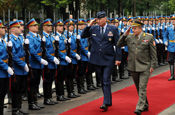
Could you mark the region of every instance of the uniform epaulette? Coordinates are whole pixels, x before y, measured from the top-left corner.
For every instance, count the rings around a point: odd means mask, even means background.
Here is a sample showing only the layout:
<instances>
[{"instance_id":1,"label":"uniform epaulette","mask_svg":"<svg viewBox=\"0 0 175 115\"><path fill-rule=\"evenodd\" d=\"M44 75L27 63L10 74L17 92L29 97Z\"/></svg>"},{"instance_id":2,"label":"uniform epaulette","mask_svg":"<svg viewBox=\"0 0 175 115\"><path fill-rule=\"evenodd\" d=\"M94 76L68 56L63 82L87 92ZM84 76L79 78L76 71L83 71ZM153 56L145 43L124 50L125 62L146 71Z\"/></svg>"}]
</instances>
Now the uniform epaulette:
<instances>
[{"instance_id":1,"label":"uniform epaulette","mask_svg":"<svg viewBox=\"0 0 175 115\"><path fill-rule=\"evenodd\" d=\"M148 35L153 36L153 35L149 33L145 33Z\"/></svg>"}]
</instances>

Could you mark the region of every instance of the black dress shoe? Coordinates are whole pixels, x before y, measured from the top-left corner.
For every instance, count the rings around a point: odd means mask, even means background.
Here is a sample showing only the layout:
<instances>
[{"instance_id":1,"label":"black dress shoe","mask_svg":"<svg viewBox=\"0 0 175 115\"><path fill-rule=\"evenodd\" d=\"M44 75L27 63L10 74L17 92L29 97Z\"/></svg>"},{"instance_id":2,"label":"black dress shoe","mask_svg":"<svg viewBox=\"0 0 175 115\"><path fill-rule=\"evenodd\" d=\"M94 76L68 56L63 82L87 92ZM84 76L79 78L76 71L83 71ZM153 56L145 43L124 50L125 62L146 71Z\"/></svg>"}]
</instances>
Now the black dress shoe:
<instances>
[{"instance_id":1,"label":"black dress shoe","mask_svg":"<svg viewBox=\"0 0 175 115\"><path fill-rule=\"evenodd\" d=\"M40 98L42 97L39 92L38 94L37 92L37 97Z\"/></svg>"},{"instance_id":2,"label":"black dress shoe","mask_svg":"<svg viewBox=\"0 0 175 115\"><path fill-rule=\"evenodd\" d=\"M108 106L106 104L102 104L104 105L100 106L100 109L104 109L104 111L107 111L108 110Z\"/></svg>"},{"instance_id":3,"label":"black dress shoe","mask_svg":"<svg viewBox=\"0 0 175 115\"><path fill-rule=\"evenodd\" d=\"M77 98L77 96L76 96L72 93L68 93L68 98Z\"/></svg>"},{"instance_id":4,"label":"black dress shoe","mask_svg":"<svg viewBox=\"0 0 175 115\"><path fill-rule=\"evenodd\" d=\"M85 90L83 87L82 89L86 92L90 92L90 90Z\"/></svg>"},{"instance_id":5,"label":"black dress shoe","mask_svg":"<svg viewBox=\"0 0 175 115\"><path fill-rule=\"evenodd\" d=\"M93 85L87 87L88 90L95 90L94 86L93 88L92 86Z\"/></svg>"},{"instance_id":6,"label":"black dress shoe","mask_svg":"<svg viewBox=\"0 0 175 115\"><path fill-rule=\"evenodd\" d=\"M55 105L55 103L54 103L49 99L44 99L44 105Z\"/></svg>"},{"instance_id":7,"label":"black dress shoe","mask_svg":"<svg viewBox=\"0 0 175 115\"><path fill-rule=\"evenodd\" d=\"M134 112L135 114L140 115L141 115L141 113L142 111L138 109L137 108Z\"/></svg>"},{"instance_id":8,"label":"black dress shoe","mask_svg":"<svg viewBox=\"0 0 175 115\"><path fill-rule=\"evenodd\" d=\"M45 108L43 105L40 105L36 102L34 102L35 105L42 109Z\"/></svg>"},{"instance_id":9,"label":"black dress shoe","mask_svg":"<svg viewBox=\"0 0 175 115\"><path fill-rule=\"evenodd\" d=\"M21 113L17 108L13 108L12 111L12 115L25 115Z\"/></svg>"},{"instance_id":10,"label":"black dress shoe","mask_svg":"<svg viewBox=\"0 0 175 115\"><path fill-rule=\"evenodd\" d=\"M26 95L23 95L22 97L22 101L27 101L28 99Z\"/></svg>"},{"instance_id":11,"label":"black dress shoe","mask_svg":"<svg viewBox=\"0 0 175 115\"><path fill-rule=\"evenodd\" d=\"M93 88L98 89L100 88L98 87L94 87L96 86L92 85Z\"/></svg>"},{"instance_id":12,"label":"black dress shoe","mask_svg":"<svg viewBox=\"0 0 175 115\"><path fill-rule=\"evenodd\" d=\"M36 106L33 102L33 104L29 104L28 107L29 110L40 110L40 107Z\"/></svg>"},{"instance_id":13,"label":"black dress shoe","mask_svg":"<svg viewBox=\"0 0 175 115\"><path fill-rule=\"evenodd\" d=\"M63 95L62 96L63 98L67 100L71 100L71 98L68 98Z\"/></svg>"},{"instance_id":14,"label":"black dress shoe","mask_svg":"<svg viewBox=\"0 0 175 115\"><path fill-rule=\"evenodd\" d=\"M97 87L102 87L101 83L99 83L98 82Z\"/></svg>"},{"instance_id":15,"label":"black dress shoe","mask_svg":"<svg viewBox=\"0 0 175 115\"><path fill-rule=\"evenodd\" d=\"M78 93L82 94L86 94L86 92L81 88L82 89L78 89Z\"/></svg>"},{"instance_id":16,"label":"black dress shoe","mask_svg":"<svg viewBox=\"0 0 175 115\"><path fill-rule=\"evenodd\" d=\"M77 97L81 97L81 95L75 94L73 91L73 94Z\"/></svg>"},{"instance_id":17,"label":"black dress shoe","mask_svg":"<svg viewBox=\"0 0 175 115\"><path fill-rule=\"evenodd\" d=\"M167 80L169 81L174 80L174 76L172 76Z\"/></svg>"},{"instance_id":18,"label":"black dress shoe","mask_svg":"<svg viewBox=\"0 0 175 115\"><path fill-rule=\"evenodd\" d=\"M61 96L57 96L57 101L67 101L65 100L67 99L63 98L62 94Z\"/></svg>"},{"instance_id":19,"label":"black dress shoe","mask_svg":"<svg viewBox=\"0 0 175 115\"><path fill-rule=\"evenodd\" d=\"M51 97L50 100L51 101L55 104L58 104L60 102L54 101Z\"/></svg>"},{"instance_id":20,"label":"black dress shoe","mask_svg":"<svg viewBox=\"0 0 175 115\"><path fill-rule=\"evenodd\" d=\"M19 109L19 112L25 115L30 114L26 111L23 111L22 109Z\"/></svg>"},{"instance_id":21,"label":"black dress shoe","mask_svg":"<svg viewBox=\"0 0 175 115\"><path fill-rule=\"evenodd\" d=\"M7 105L4 105L4 108L7 108Z\"/></svg>"},{"instance_id":22,"label":"black dress shoe","mask_svg":"<svg viewBox=\"0 0 175 115\"><path fill-rule=\"evenodd\" d=\"M148 107L146 108L144 108L142 112L147 111L148 111Z\"/></svg>"}]
</instances>

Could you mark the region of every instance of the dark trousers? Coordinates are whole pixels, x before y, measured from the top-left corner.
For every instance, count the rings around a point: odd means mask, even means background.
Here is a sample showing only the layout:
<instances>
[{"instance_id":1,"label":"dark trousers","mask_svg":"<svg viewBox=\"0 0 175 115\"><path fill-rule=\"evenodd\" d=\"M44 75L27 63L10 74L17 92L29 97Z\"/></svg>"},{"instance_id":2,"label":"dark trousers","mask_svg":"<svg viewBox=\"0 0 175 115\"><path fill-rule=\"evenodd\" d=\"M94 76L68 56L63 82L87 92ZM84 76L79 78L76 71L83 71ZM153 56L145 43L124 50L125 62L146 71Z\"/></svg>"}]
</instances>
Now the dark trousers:
<instances>
[{"instance_id":1,"label":"dark trousers","mask_svg":"<svg viewBox=\"0 0 175 115\"><path fill-rule=\"evenodd\" d=\"M95 69L96 67L96 71L97 73L99 78L100 78L102 85L102 90L104 94L104 99L103 103L106 104L110 104L108 105L112 104L112 100L111 89L111 77L113 70L114 65L106 66L100 66L96 65Z\"/></svg>"},{"instance_id":2,"label":"dark trousers","mask_svg":"<svg viewBox=\"0 0 175 115\"><path fill-rule=\"evenodd\" d=\"M0 98L4 98L7 93L9 89L9 78L0 78L0 90L1 88L0 93Z\"/></svg>"},{"instance_id":3,"label":"dark trousers","mask_svg":"<svg viewBox=\"0 0 175 115\"><path fill-rule=\"evenodd\" d=\"M61 65L62 70L61 68L61 70L57 70L56 82L61 82L65 81L66 74L68 66L66 65Z\"/></svg>"},{"instance_id":4,"label":"dark trousers","mask_svg":"<svg viewBox=\"0 0 175 115\"><path fill-rule=\"evenodd\" d=\"M88 63L87 61L82 61L82 65L78 66L78 69L77 74L78 72L77 77L81 77L85 75Z\"/></svg>"},{"instance_id":5,"label":"dark trousers","mask_svg":"<svg viewBox=\"0 0 175 115\"><path fill-rule=\"evenodd\" d=\"M55 79L55 77L56 69L49 69L50 72L46 73L48 72L44 72L43 81L44 84L52 84Z\"/></svg>"},{"instance_id":6,"label":"dark trousers","mask_svg":"<svg viewBox=\"0 0 175 115\"><path fill-rule=\"evenodd\" d=\"M11 88L12 94L18 94L19 93L24 94L26 92L27 82L27 75L16 75L17 82L12 82L11 84Z\"/></svg>"},{"instance_id":7,"label":"dark trousers","mask_svg":"<svg viewBox=\"0 0 175 115\"><path fill-rule=\"evenodd\" d=\"M33 90L35 87L37 89L39 86L42 73L42 70L44 69L36 69L32 68L33 78L29 78L28 90Z\"/></svg>"}]
</instances>

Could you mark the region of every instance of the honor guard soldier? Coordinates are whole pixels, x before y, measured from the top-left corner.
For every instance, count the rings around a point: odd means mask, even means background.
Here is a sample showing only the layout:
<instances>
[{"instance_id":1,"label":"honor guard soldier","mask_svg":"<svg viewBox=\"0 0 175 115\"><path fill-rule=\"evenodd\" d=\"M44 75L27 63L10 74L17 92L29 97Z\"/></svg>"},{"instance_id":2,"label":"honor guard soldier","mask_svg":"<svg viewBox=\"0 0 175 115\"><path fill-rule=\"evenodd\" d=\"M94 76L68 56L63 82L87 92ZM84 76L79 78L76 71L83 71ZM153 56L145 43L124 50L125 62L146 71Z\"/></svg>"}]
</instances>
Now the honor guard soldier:
<instances>
[{"instance_id":1,"label":"honor guard soldier","mask_svg":"<svg viewBox=\"0 0 175 115\"><path fill-rule=\"evenodd\" d=\"M29 46L30 58L30 64L32 69L33 77L34 78L29 78L28 85L28 106L29 110L40 110L40 109L45 107L40 105L39 105L37 101L37 91L40 81L42 75L42 71L44 66L42 65L48 65L48 62L41 57L42 56L41 41L40 35L37 34L38 30L38 24L35 20L34 18L27 23L27 27L29 30L29 32L27 36L26 37L30 42Z\"/></svg>"},{"instance_id":2,"label":"honor guard soldier","mask_svg":"<svg viewBox=\"0 0 175 115\"><path fill-rule=\"evenodd\" d=\"M129 77L124 75L124 68L126 64L127 66L127 61L128 49L126 45L125 47L120 48L122 49L122 60L120 65L119 68L120 79L128 79ZM127 27L127 22L128 18L126 17L121 17L123 18L118 19L124 23L121 23L121 33L120 34L125 32L128 28Z\"/></svg>"},{"instance_id":3,"label":"honor guard soldier","mask_svg":"<svg viewBox=\"0 0 175 115\"><path fill-rule=\"evenodd\" d=\"M18 37L22 32L20 28L21 27L18 21L10 22L11 39L9 40L12 41L13 45L12 54L13 52L13 66L15 71L17 82L13 82L11 83L12 97L12 115L19 115L28 114L28 112L23 111L21 108L22 101L21 103L22 95L26 92L27 82L27 75L29 71L29 69L26 63L25 62L25 57L24 44L24 40L22 38ZM27 44L29 44L29 40L26 39L25 42Z\"/></svg>"},{"instance_id":4,"label":"honor guard soldier","mask_svg":"<svg viewBox=\"0 0 175 115\"><path fill-rule=\"evenodd\" d=\"M168 62L170 66L170 69L171 77L168 79L169 81L174 80L174 63L175 51L175 47L174 49L175 45L175 14L174 14L170 16L170 20L171 18L172 25L169 25L166 30L164 38L164 42L168 49L167 49L169 53Z\"/></svg>"},{"instance_id":5,"label":"honor guard soldier","mask_svg":"<svg viewBox=\"0 0 175 115\"><path fill-rule=\"evenodd\" d=\"M42 40L45 41L46 53L46 57L48 64L49 72L44 71L43 82L44 80L43 84L44 90L44 104L47 105L53 105L58 104L58 102L53 100L52 99L52 84L55 79L55 75L57 67L57 64L58 66L60 62L59 61L55 56L55 43L54 45L55 41L54 36L51 34L52 30L52 25L51 21L52 21L51 19L48 19L44 20L42 24L43 24L43 36Z\"/></svg>"},{"instance_id":6,"label":"honor guard soldier","mask_svg":"<svg viewBox=\"0 0 175 115\"><path fill-rule=\"evenodd\" d=\"M56 32L56 36L59 36L56 38L60 38L58 39L59 43L58 41L59 45L58 43L59 47L59 52L58 50L59 54L61 67L61 70L58 71L57 69L57 74L55 82L56 86L56 89L57 101L63 101L70 100L70 98L65 97L64 90L64 84L66 77L67 79L67 74L71 71L68 71L68 63L71 63L72 62L71 58L67 56L67 41L65 36L63 35L65 34L62 34L64 30L63 28L64 24L63 25L63 20L59 19L61 20L57 20L54 24L53 26L56 27ZM56 23L56 26L55 25Z\"/></svg>"},{"instance_id":7,"label":"honor guard soldier","mask_svg":"<svg viewBox=\"0 0 175 115\"><path fill-rule=\"evenodd\" d=\"M77 66L78 62L81 58L77 53L77 49L76 38L77 40L76 36L73 31L74 31L74 25L75 23L73 19L69 19L65 21L64 24L66 28L66 32L65 30L64 34L67 39L69 35L69 39L68 41L70 42L71 52L70 54L71 56L73 67L73 69L69 68L68 67L69 74L67 71L66 84L68 94L68 98L76 98L80 96L81 95L75 95L74 90L73 92L74 84L73 79L75 78L77 70Z\"/></svg>"},{"instance_id":8,"label":"honor guard soldier","mask_svg":"<svg viewBox=\"0 0 175 115\"><path fill-rule=\"evenodd\" d=\"M132 26L133 34L128 34L130 33L130 29L131 27L126 31L124 35L121 36L117 44L118 47L122 47L126 45L128 46L129 53L128 60L128 70L130 70L132 75L133 80L135 84L139 96L139 100L137 104L136 109L134 112L135 114L140 115L141 115L142 112L147 111L149 106L146 94L147 84L148 80L150 76L154 70L156 66L156 58L157 60L156 53L156 45L153 37L151 34L147 34L142 31L142 27L144 24L139 21L133 21Z\"/></svg>"},{"instance_id":9,"label":"honor guard soldier","mask_svg":"<svg viewBox=\"0 0 175 115\"><path fill-rule=\"evenodd\" d=\"M90 63L94 64L96 69L97 74L100 79L102 83L102 88L104 95L103 105L99 108L107 111L108 107L108 106L112 106L111 86L111 77L113 70L113 68L115 64L118 65L120 64L121 49L117 47L116 45L118 40L119 36L117 32L118 31L117 27L110 25L106 23L107 18L106 17L106 13L103 11L97 13L97 18L91 21L85 28L82 32L81 34L81 38L86 38L91 36L92 44L90 59ZM98 25L92 26L97 19ZM116 46L115 48L116 52L115 54L113 46Z\"/></svg>"},{"instance_id":10,"label":"honor guard soldier","mask_svg":"<svg viewBox=\"0 0 175 115\"><path fill-rule=\"evenodd\" d=\"M10 47L12 47L12 43L11 40L8 44L6 44L7 42L1 38L5 35L5 29L4 24L3 26L1 19L0 21L0 75L1 73L0 80L0 89L1 87L0 94L0 115L4 115L3 111L4 107L4 100L5 96L7 93L9 89L9 80L10 76L14 74L14 72L11 67L8 66L8 56L7 45Z\"/></svg>"}]
</instances>

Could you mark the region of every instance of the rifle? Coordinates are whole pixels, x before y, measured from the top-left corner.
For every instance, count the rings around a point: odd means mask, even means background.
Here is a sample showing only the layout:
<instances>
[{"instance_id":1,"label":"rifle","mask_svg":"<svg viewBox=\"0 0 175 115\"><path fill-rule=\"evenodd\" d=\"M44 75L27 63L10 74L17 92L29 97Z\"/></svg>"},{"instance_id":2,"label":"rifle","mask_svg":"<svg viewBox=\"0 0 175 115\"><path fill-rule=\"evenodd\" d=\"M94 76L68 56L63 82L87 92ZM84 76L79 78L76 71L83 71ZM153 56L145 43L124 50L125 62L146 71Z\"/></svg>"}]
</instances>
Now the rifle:
<instances>
[{"instance_id":1,"label":"rifle","mask_svg":"<svg viewBox=\"0 0 175 115\"><path fill-rule=\"evenodd\" d=\"M71 57L70 53L71 49L69 41L68 43L69 37L69 26L70 16L68 20L67 31L67 55L70 59ZM69 68L73 69L73 65L72 62L68 64ZM69 17L70 15L70 10L69 12Z\"/></svg>"},{"instance_id":2,"label":"rifle","mask_svg":"<svg viewBox=\"0 0 175 115\"><path fill-rule=\"evenodd\" d=\"M80 40L78 39L76 39L77 49L77 54L80 55L80 46L81 48ZM77 22L77 24L76 33L78 37L78 27L79 15L79 11L78 9ZM82 61L81 58L78 62L79 65L82 65Z\"/></svg>"},{"instance_id":3,"label":"rifle","mask_svg":"<svg viewBox=\"0 0 175 115\"><path fill-rule=\"evenodd\" d=\"M41 21L40 25L40 29L41 41L41 46L43 51L42 52L42 58L46 60L46 50L45 41L43 41L43 24L42 24L44 20L43 21L44 10L42 9ZM49 65L44 65L44 72L50 73L48 72L50 72L48 66Z\"/></svg>"},{"instance_id":4,"label":"rifle","mask_svg":"<svg viewBox=\"0 0 175 115\"><path fill-rule=\"evenodd\" d=\"M8 57L8 63L9 67L11 67L14 72L15 72L13 66L12 62L13 64L12 60L13 56L12 51L12 47L7 46L9 47L7 47L8 51L8 55L9 59ZM7 28L8 34L8 43L10 40L10 35L9 37L10 31L9 33L10 27L10 9L8 9L8 30ZM11 79L10 77L11 82L17 82L15 73L12 75L11 74Z\"/></svg>"},{"instance_id":5,"label":"rifle","mask_svg":"<svg viewBox=\"0 0 175 115\"><path fill-rule=\"evenodd\" d=\"M30 57L29 48L29 44L26 44L24 45L25 49L25 54L26 52L25 59L26 63L28 66L29 67L28 78L33 78L33 75L30 63L29 62L29 55ZM24 16L25 14L24 27L24 39L26 39L26 10L25 8L25 12Z\"/></svg>"},{"instance_id":6,"label":"rifle","mask_svg":"<svg viewBox=\"0 0 175 115\"><path fill-rule=\"evenodd\" d=\"M91 51L91 43L92 45L91 40L91 35L88 40L88 44L89 46L88 50ZM90 16L89 21L90 23L91 19L91 9L89 15Z\"/></svg>"},{"instance_id":7,"label":"rifle","mask_svg":"<svg viewBox=\"0 0 175 115\"><path fill-rule=\"evenodd\" d=\"M56 41L55 39L55 55L58 60L59 58L59 41ZM58 66L57 64L57 71L62 70L61 65L60 63ZM57 22L55 25L55 37L57 36L56 32L57 33L56 29L57 27ZM54 14L54 22L56 22L55 19L55 11Z\"/></svg>"},{"instance_id":8,"label":"rifle","mask_svg":"<svg viewBox=\"0 0 175 115\"><path fill-rule=\"evenodd\" d=\"M149 25L149 20L150 20L148 15L148 25L147 23L148 28L150 28ZM151 30L147 29L147 33L150 33L150 31Z\"/></svg>"}]
</instances>

